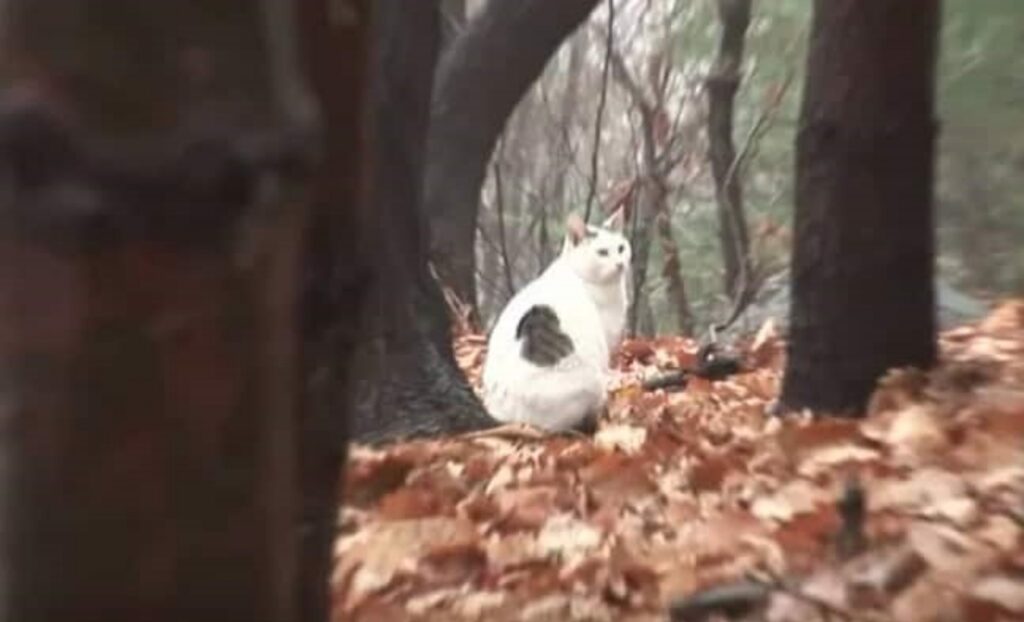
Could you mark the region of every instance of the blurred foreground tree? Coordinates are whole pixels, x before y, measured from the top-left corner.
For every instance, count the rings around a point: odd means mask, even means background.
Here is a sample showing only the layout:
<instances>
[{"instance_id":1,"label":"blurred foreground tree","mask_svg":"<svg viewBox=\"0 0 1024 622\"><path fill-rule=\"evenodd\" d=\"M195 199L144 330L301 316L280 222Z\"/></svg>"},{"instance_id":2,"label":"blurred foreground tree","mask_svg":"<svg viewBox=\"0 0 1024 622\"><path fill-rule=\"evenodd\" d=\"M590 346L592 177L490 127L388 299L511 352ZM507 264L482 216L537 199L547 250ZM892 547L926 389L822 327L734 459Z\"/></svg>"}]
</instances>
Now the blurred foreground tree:
<instances>
[{"instance_id":1,"label":"blurred foreground tree","mask_svg":"<svg viewBox=\"0 0 1024 622\"><path fill-rule=\"evenodd\" d=\"M329 588L338 509L342 492L339 480L346 458L354 410L352 387L357 376L355 354L365 340L366 310L374 279L374 240L371 235L375 212L366 198L370 165L366 102L371 70L369 53L375 34L369 30L370 0L341 4L326 0L263 0L266 5L282 5L286 14L292 6L305 80L319 108L319 166L311 187L302 270L304 278L300 312L303 392L298 449L299 490L301 497L297 538L300 564L297 579L298 613L302 622L328 620L330 604Z\"/></svg>"},{"instance_id":2,"label":"blurred foreground tree","mask_svg":"<svg viewBox=\"0 0 1024 622\"><path fill-rule=\"evenodd\" d=\"M816 0L797 148L795 238L789 346L782 398L785 407L852 413L863 408L878 378L890 368L905 366L930 367L936 355L933 282L934 232L932 204L936 132L934 93L939 0L926 0L910 4L897 0Z\"/></svg>"},{"instance_id":3,"label":"blurred foreground tree","mask_svg":"<svg viewBox=\"0 0 1024 622\"><path fill-rule=\"evenodd\" d=\"M0 388L6 426L0 449L4 564L2 618L23 621L82 619L290 621L297 619L299 557L296 551L296 430L300 372L294 303L298 296L307 200L295 172L305 168L303 149L291 141L293 123L308 112L294 110L294 70L277 63L282 41L264 29L272 3L226 0L141 4L132 0L7 1L4 72L10 81L0 114ZM328 119L330 185L324 193L335 215L331 230L357 240L355 208L366 8L344 3L350 19L333 26L350 53L333 58L334 78L345 85ZM358 307L356 295L347 301L349 312ZM344 378L344 356L335 372Z\"/></svg>"}]
</instances>

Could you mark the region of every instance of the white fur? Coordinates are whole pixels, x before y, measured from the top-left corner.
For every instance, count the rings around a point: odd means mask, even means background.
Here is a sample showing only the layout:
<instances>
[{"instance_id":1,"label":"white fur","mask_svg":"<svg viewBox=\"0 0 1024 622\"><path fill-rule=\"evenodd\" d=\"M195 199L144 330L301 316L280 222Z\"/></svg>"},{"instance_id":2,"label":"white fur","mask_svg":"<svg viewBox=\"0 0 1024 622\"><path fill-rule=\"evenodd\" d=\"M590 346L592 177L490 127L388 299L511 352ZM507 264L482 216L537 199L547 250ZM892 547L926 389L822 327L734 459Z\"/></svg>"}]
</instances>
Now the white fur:
<instances>
[{"instance_id":1,"label":"white fur","mask_svg":"<svg viewBox=\"0 0 1024 622\"><path fill-rule=\"evenodd\" d=\"M623 334L628 306L628 281L630 254L629 242L617 231L587 227L590 235L583 237L568 235L561 255L540 276L517 293L503 310L490 336L483 376L484 403L494 417L504 422L522 422L553 430L569 429L604 408L610 355ZM521 340L515 337L516 329L525 312L538 303L550 306L559 318L561 330L573 340L574 352L552 367L541 367L521 357ZM604 224L614 224L614 217Z\"/></svg>"}]
</instances>

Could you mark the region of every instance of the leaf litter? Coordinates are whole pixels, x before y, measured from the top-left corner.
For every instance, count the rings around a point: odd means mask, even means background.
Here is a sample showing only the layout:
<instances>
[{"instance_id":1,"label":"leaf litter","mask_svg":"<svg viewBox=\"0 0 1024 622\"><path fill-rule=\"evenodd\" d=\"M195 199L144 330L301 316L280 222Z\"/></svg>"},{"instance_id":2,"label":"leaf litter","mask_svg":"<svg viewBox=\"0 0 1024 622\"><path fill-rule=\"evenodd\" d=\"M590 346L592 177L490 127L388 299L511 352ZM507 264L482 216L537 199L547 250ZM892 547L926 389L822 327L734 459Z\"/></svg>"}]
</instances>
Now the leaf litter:
<instances>
[{"instance_id":1,"label":"leaf litter","mask_svg":"<svg viewBox=\"0 0 1024 622\"><path fill-rule=\"evenodd\" d=\"M596 620L900 621L1004 621L1024 619L1024 300L1004 302L980 323L953 329L940 336L942 362L934 371L894 370L881 379L863 420L819 419L808 413L777 419L769 414L779 391L785 347L770 323L741 347L745 371L721 381L692 380L685 389L644 391L641 384L647 376L693 366L699 344L676 336L625 342L619 350L610 405L594 436L548 435L517 425L450 438L352 448L345 484L346 504L340 511L333 590L335 620L539 621ZM478 383L486 339L464 332L456 338L455 356L473 383Z\"/></svg>"}]
</instances>

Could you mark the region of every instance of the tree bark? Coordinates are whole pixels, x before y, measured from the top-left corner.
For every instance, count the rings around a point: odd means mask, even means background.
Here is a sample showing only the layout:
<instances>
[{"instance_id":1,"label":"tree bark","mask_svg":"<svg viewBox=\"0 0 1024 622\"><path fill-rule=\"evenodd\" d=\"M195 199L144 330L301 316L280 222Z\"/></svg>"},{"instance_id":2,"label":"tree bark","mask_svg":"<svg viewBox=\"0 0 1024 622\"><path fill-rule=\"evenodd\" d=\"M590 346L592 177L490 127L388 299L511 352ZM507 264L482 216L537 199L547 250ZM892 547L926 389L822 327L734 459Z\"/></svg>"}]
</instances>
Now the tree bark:
<instances>
[{"instance_id":1,"label":"tree bark","mask_svg":"<svg viewBox=\"0 0 1024 622\"><path fill-rule=\"evenodd\" d=\"M932 203L935 145L934 90L939 0L906 3L899 0L816 0L797 146L795 240L789 348L782 398L787 407L853 413L862 410L879 376L895 366L929 367L935 360L933 270L934 253Z\"/></svg>"},{"instance_id":2,"label":"tree bark","mask_svg":"<svg viewBox=\"0 0 1024 622\"><path fill-rule=\"evenodd\" d=\"M369 140L366 129L369 53L372 43L370 0L357 0L340 3L329 0L298 0L294 5L304 76L315 97L319 115L321 160L313 180L306 241L301 312L303 402L298 451L298 483L300 499L296 544L298 548L297 609L302 622L329 620L330 598L329 590L338 508L342 500L341 475L346 459L351 420L355 414L352 389L356 370L352 361L365 337L367 302L373 279L373 207L367 199Z\"/></svg>"},{"instance_id":3,"label":"tree bark","mask_svg":"<svg viewBox=\"0 0 1024 622\"><path fill-rule=\"evenodd\" d=\"M260 4L238 0L145 4L129 0L12 1L4 18L7 72L13 79L0 111L0 396L8 424L0 444L4 571L0 618L21 621L81 619L290 621L295 617L294 480L297 363L293 309L305 211L302 198L284 185L274 137L285 127L269 73Z\"/></svg>"},{"instance_id":4,"label":"tree bark","mask_svg":"<svg viewBox=\"0 0 1024 622\"><path fill-rule=\"evenodd\" d=\"M441 278L465 302L476 307L475 266L476 228L481 189L489 159L503 127L516 104L539 75L558 46L591 12L598 0L490 0L445 53L440 62L432 105L430 134L428 142L424 207L429 219L431 238L431 258Z\"/></svg>"},{"instance_id":5,"label":"tree bark","mask_svg":"<svg viewBox=\"0 0 1024 622\"><path fill-rule=\"evenodd\" d=\"M682 268L678 247L672 230L671 215L663 193L658 204L659 210L656 219L656 223L659 240L664 260L662 275L665 280L669 300L675 312L677 333L686 336L693 336L696 328L696 321L693 315L682 273Z\"/></svg>"},{"instance_id":6,"label":"tree bark","mask_svg":"<svg viewBox=\"0 0 1024 622\"><path fill-rule=\"evenodd\" d=\"M709 152L718 208L719 236L725 270L724 281L726 295L732 300L744 294L742 289L750 287L751 267L749 252L749 236L743 201L742 190L733 141L733 130L735 99L740 83L746 33L751 16L751 0L718 0L719 17L722 25L722 33L715 65L706 82L708 97L708 126Z\"/></svg>"},{"instance_id":7,"label":"tree bark","mask_svg":"<svg viewBox=\"0 0 1024 622\"><path fill-rule=\"evenodd\" d=\"M425 213L420 209L425 149L435 65L441 38L437 1L380 0L376 5L374 76L371 92L372 172L369 204L374 206L369 241L373 246L374 284L371 293L371 320L361 347L357 408L352 423L353 438L369 442L478 429L494 425L455 364L450 337L450 322L441 291L428 270Z\"/></svg>"}]
</instances>

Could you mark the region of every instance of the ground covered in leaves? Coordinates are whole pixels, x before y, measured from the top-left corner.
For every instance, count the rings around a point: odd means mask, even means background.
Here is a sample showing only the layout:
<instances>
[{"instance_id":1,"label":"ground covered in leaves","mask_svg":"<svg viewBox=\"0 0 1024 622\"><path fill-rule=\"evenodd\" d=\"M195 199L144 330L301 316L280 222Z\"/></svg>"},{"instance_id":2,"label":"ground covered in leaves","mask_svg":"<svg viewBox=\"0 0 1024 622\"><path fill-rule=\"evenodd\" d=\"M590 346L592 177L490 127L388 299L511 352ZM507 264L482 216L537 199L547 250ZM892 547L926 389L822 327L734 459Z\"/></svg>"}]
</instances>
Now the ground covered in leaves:
<instances>
[{"instance_id":1,"label":"ground covered in leaves","mask_svg":"<svg viewBox=\"0 0 1024 622\"><path fill-rule=\"evenodd\" d=\"M784 348L769 325L741 348L747 371L718 382L694 380L683 390L642 391L640 381L650 373L691 366L698 344L676 338L624 343L617 362L622 377L595 437L546 436L517 428L440 440L410 442L377 449L355 447L348 470L334 585L337 620L406 620L762 620L788 622L895 620L911 622L1024 620L1024 301L1004 303L982 322L942 334L943 363L932 374L896 370L882 380L864 420L817 419L808 414L780 419L767 414L779 388ZM484 355L482 337L466 335L456 344L460 361L475 380Z\"/></svg>"}]
</instances>

